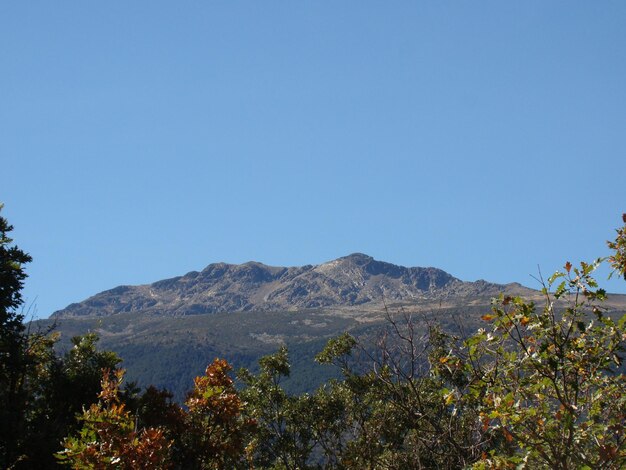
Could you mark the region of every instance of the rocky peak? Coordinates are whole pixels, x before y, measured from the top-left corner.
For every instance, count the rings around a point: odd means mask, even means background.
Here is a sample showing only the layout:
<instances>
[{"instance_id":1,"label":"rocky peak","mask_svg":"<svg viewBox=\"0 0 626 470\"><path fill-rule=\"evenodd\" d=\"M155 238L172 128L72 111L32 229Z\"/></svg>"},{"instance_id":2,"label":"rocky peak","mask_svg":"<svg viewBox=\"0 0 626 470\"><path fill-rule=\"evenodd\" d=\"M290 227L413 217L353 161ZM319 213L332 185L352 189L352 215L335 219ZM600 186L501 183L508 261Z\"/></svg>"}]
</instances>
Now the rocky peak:
<instances>
[{"instance_id":1,"label":"rocky peak","mask_svg":"<svg viewBox=\"0 0 626 470\"><path fill-rule=\"evenodd\" d=\"M444 271L435 268L405 267L379 261L363 253L355 253L316 266L308 265L300 267L276 267L253 261L238 265L223 263L211 264L200 272L193 271L185 275L140 286L124 286L100 293L82 302L71 305L63 310L55 312L54 316L112 315L117 313L134 311L162 315L184 315L201 313L258 310L275 310L353 306L386 301L415 301L419 299L440 299L473 294L499 293L505 286L483 282L475 283L460 281Z\"/></svg>"},{"instance_id":2,"label":"rocky peak","mask_svg":"<svg viewBox=\"0 0 626 470\"><path fill-rule=\"evenodd\" d=\"M362 266L366 265L374 260L374 258L368 255L361 253L356 252L343 257L338 258L336 261L341 262Z\"/></svg>"}]
</instances>

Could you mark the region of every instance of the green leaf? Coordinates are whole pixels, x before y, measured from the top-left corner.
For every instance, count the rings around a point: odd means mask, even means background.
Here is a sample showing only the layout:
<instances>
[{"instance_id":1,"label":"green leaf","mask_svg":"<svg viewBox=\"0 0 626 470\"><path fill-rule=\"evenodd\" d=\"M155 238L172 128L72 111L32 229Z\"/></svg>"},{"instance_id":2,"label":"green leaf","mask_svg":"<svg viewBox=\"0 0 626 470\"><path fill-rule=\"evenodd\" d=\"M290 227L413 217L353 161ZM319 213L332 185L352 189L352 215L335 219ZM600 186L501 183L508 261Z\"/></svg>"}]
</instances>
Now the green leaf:
<instances>
[{"instance_id":1,"label":"green leaf","mask_svg":"<svg viewBox=\"0 0 626 470\"><path fill-rule=\"evenodd\" d=\"M566 290L566 282L564 281L562 281L557 288L554 295L557 299L561 297Z\"/></svg>"},{"instance_id":2,"label":"green leaf","mask_svg":"<svg viewBox=\"0 0 626 470\"><path fill-rule=\"evenodd\" d=\"M565 276L565 274L561 272L557 271L548 278L548 282L550 285L554 283L557 279Z\"/></svg>"}]
</instances>

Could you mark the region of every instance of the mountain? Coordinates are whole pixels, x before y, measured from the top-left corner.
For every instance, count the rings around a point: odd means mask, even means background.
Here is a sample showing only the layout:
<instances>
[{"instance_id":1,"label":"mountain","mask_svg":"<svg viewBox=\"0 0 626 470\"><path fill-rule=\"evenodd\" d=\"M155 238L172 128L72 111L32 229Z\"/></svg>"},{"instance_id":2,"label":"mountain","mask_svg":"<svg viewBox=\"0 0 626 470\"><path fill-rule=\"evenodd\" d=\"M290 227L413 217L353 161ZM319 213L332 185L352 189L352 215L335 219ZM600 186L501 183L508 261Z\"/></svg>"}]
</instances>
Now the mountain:
<instances>
[{"instance_id":1,"label":"mountain","mask_svg":"<svg viewBox=\"0 0 626 470\"><path fill-rule=\"evenodd\" d=\"M208 265L204 270L146 285L116 287L56 312L50 319L37 321L32 327L44 331L53 328L61 335L57 347L61 353L71 347L70 337L92 331L98 332L101 348L117 352L123 359L128 379L143 387L150 384L170 389L178 400L183 400L193 381L215 357L225 358L235 367L255 368L260 357L273 352L282 344L289 348L292 373L283 384L292 392L310 391L339 373L333 367L316 364L312 359L330 338L347 331L367 344L377 344L380 333L390 328L389 320L392 316L401 322L411 318L419 332L435 321L446 331L461 335L483 326L482 316L490 311L491 298L503 292L536 300L540 309L544 300L539 292L514 283L502 285L484 281L464 282L439 269L400 266L375 260L369 256L357 253L315 266L287 267L271 267L254 261L239 265L220 263ZM607 314L626 311L626 296L612 296L605 304Z\"/></svg>"},{"instance_id":2,"label":"mountain","mask_svg":"<svg viewBox=\"0 0 626 470\"><path fill-rule=\"evenodd\" d=\"M128 313L174 316L228 312L297 310L303 309L360 306L380 306L384 303L399 303L493 296L503 291L532 292L518 284L499 285L484 281L464 282L437 268L405 267L379 261L360 252L321 264L296 267L272 267L254 261L238 265L222 263L211 264L200 272L194 271L182 276L137 286L121 286L102 292L53 314L53 318L104 316Z\"/></svg>"}]
</instances>

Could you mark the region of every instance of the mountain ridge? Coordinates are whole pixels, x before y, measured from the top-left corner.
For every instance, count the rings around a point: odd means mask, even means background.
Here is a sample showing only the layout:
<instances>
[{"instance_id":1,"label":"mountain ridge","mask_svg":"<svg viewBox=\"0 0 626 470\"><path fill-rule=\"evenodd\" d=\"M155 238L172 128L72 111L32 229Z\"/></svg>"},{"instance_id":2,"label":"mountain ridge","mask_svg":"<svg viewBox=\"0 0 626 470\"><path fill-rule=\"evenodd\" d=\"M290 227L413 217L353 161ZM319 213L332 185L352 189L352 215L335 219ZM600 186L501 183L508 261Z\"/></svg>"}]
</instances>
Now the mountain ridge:
<instances>
[{"instance_id":1,"label":"mountain ridge","mask_svg":"<svg viewBox=\"0 0 626 470\"><path fill-rule=\"evenodd\" d=\"M61 318L91 316L105 316L131 312L173 316L228 312L282 310L294 310L312 308L351 307L380 304L387 302L417 302L423 300L443 300L452 298L496 295L505 290L535 292L516 283L500 284L483 281L465 282L440 269L432 267L406 267L378 260L363 253L354 253L321 264L287 267L271 266L255 261L239 264L211 263L201 271L191 271L184 275L135 286L123 285L107 290L53 313L51 318Z\"/></svg>"}]
</instances>

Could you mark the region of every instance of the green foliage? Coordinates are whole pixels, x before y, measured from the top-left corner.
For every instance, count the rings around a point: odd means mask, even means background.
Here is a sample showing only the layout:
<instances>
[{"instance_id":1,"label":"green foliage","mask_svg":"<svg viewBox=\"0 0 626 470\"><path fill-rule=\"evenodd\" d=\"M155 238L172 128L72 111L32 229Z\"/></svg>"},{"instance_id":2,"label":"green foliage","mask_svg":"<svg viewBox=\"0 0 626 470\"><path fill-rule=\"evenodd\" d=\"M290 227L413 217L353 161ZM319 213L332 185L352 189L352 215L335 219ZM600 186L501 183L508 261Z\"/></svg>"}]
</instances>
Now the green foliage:
<instances>
[{"instance_id":1,"label":"green foliage","mask_svg":"<svg viewBox=\"0 0 626 470\"><path fill-rule=\"evenodd\" d=\"M614 241L608 241L607 244L609 248L613 251L613 254L608 258L615 272L623 276L626 281L626 214L622 214L622 218L625 225L616 231L617 235Z\"/></svg>"},{"instance_id":2,"label":"green foliage","mask_svg":"<svg viewBox=\"0 0 626 470\"><path fill-rule=\"evenodd\" d=\"M16 310L22 305L23 301L21 291L24 281L27 276L24 270L24 264L31 262L32 258L26 253L16 246L12 245L13 240L8 235L14 229L4 217L0 217L0 338L5 341L5 334L9 334L15 331L21 332L25 328L22 324L23 315L19 314ZM0 202L0 212L4 206ZM6 351L4 342L2 352Z\"/></svg>"},{"instance_id":3,"label":"green foliage","mask_svg":"<svg viewBox=\"0 0 626 470\"><path fill-rule=\"evenodd\" d=\"M351 353L352 349L357 345L357 340L347 332L337 337L330 339L325 347L315 358L316 361L322 364L328 364L335 363L342 360ZM345 365L344 361L341 365Z\"/></svg>"},{"instance_id":4,"label":"green foliage","mask_svg":"<svg viewBox=\"0 0 626 470\"><path fill-rule=\"evenodd\" d=\"M54 346L57 339L56 335L32 334L25 336L26 346L24 353L24 362L30 366L22 370L19 400L12 401L15 407L5 411L12 412L17 416L12 423L18 423L4 443L13 445L17 455L10 464L14 468L47 468L54 465L53 453L58 451L62 438L77 428L78 424L76 416L83 408L95 402L99 389L102 368L114 368L120 360L115 354L108 352L101 352L96 349L97 336L93 335L74 338L75 347L62 357L55 355Z\"/></svg>"},{"instance_id":5,"label":"green foliage","mask_svg":"<svg viewBox=\"0 0 626 470\"><path fill-rule=\"evenodd\" d=\"M492 325L466 341L467 355L462 359L473 382L469 392L479 400L482 426L505 439L503 445L492 449L485 462L487 466L505 462L516 464L523 462L530 468L620 468L626 465L626 444L624 440L626 408L626 379L619 369L626 333L624 316L619 322L603 315L598 303L606 296L591 276L599 261L574 268L567 262L565 270L550 277L544 289L545 301L542 310L522 299L502 296L494 302L492 313L483 318ZM568 301L559 309L557 299L564 300Z\"/></svg>"},{"instance_id":6,"label":"green foliage","mask_svg":"<svg viewBox=\"0 0 626 470\"><path fill-rule=\"evenodd\" d=\"M4 217L0 217L0 467L5 468L14 465L23 460L27 439L28 427L27 416L30 412L30 396L35 385L35 378L42 363L48 358L50 349L48 340L42 335L29 335L23 323L23 314L18 311L23 302L21 291L26 274L23 265L31 261L31 257L15 245L9 235L13 228ZM0 212L4 206L0 203Z\"/></svg>"},{"instance_id":7,"label":"green foliage","mask_svg":"<svg viewBox=\"0 0 626 470\"><path fill-rule=\"evenodd\" d=\"M389 329L381 338L375 350L371 352L363 345L349 340L345 336L337 342L332 342L319 358L328 362L327 351L342 351L353 356L355 348L371 360L371 368L364 372L354 369L342 357L333 357L332 362L343 368L344 381L335 385L333 393L344 398L342 413L335 412L342 418L343 430L338 435L341 439L335 459L344 468L464 468L481 453L483 433L476 425L478 414L470 405L459 402L453 407L451 397L460 396L464 381L458 380L457 374L437 373L437 368L429 365L430 361L448 371L458 368L442 352L447 350L444 346L449 337L431 324L421 329L409 315L403 315L398 319L388 315Z\"/></svg>"},{"instance_id":8,"label":"green foliage","mask_svg":"<svg viewBox=\"0 0 626 470\"><path fill-rule=\"evenodd\" d=\"M98 351L97 346L100 337L94 333L88 333L82 336L72 337L72 347L59 362L62 369L62 375L57 374L57 378L65 383L56 383L61 389L61 394L68 396L70 402L77 403L91 403L100 390L102 370L106 369L115 370L121 361L118 355L109 351Z\"/></svg>"},{"instance_id":9,"label":"green foliage","mask_svg":"<svg viewBox=\"0 0 626 470\"><path fill-rule=\"evenodd\" d=\"M307 461L312 449L310 422L310 397L306 394L296 397L288 395L281 385L281 379L289 375L290 368L288 355L286 347L282 347L275 353L259 360L260 372L256 376L245 369L239 371L238 378L245 385L240 395L245 405L244 412L257 426L248 448L251 460L254 466L260 468L269 468L300 469L307 468Z\"/></svg>"}]
</instances>

